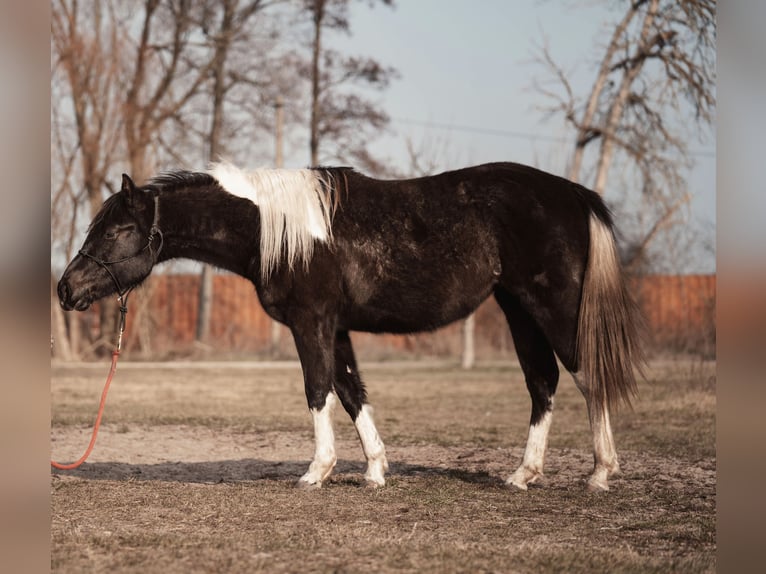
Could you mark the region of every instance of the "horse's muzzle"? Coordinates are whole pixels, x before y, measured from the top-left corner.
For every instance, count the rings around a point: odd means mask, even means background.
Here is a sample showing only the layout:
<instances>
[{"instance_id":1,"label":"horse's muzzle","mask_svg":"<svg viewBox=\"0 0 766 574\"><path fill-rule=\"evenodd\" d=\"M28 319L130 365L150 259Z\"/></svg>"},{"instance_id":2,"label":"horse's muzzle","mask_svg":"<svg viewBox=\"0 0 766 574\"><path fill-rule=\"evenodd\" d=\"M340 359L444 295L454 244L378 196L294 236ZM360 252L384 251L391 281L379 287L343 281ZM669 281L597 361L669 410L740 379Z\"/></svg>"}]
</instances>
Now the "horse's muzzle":
<instances>
[{"instance_id":1,"label":"horse's muzzle","mask_svg":"<svg viewBox=\"0 0 766 574\"><path fill-rule=\"evenodd\" d=\"M65 275L58 283L57 288L57 292L59 299L60 306L67 311L73 310L82 311L86 310L92 302L86 293L79 297L75 298L71 287Z\"/></svg>"}]
</instances>

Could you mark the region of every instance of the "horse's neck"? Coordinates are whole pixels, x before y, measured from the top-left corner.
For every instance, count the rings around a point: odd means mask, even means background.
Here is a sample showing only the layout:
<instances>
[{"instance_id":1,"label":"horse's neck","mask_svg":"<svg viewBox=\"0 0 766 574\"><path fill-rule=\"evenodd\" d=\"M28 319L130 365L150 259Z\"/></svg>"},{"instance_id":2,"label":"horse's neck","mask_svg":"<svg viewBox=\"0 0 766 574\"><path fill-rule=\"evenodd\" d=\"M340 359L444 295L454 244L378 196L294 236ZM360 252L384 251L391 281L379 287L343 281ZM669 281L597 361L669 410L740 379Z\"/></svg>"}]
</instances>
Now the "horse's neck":
<instances>
[{"instance_id":1,"label":"horse's neck","mask_svg":"<svg viewBox=\"0 0 766 574\"><path fill-rule=\"evenodd\" d=\"M256 217L250 218L242 210L257 209L249 202L207 187L199 187L161 193L159 201L161 213L159 227L163 234L164 244L161 259L184 258L212 264L244 276L249 276L250 267L258 248ZM252 221L252 229L243 228L242 221Z\"/></svg>"}]
</instances>

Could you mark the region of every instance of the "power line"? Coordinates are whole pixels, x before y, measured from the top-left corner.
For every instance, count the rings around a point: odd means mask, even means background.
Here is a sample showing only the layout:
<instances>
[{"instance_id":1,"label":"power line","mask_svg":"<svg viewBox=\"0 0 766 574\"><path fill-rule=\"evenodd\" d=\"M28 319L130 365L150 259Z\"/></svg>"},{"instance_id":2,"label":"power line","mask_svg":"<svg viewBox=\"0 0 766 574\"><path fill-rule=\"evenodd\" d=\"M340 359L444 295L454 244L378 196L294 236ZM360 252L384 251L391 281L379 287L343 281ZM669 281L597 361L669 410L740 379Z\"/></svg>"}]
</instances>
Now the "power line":
<instances>
[{"instance_id":1,"label":"power line","mask_svg":"<svg viewBox=\"0 0 766 574\"><path fill-rule=\"evenodd\" d=\"M456 124L452 124L403 118L392 118L392 121L403 124L432 128L464 132L531 140L540 140L564 143L570 140L566 138L541 134L534 134L522 132Z\"/></svg>"},{"instance_id":2,"label":"power line","mask_svg":"<svg viewBox=\"0 0 766 574\"><path fill-rule=\"evenodd\" d=\"M518 139L523 139L531 141L546 141L558 143L570 143L573 139L561 136L555 136L537 133L532 133L476 126L419 120L407 118L392 118L392 122L408 125L413 125L422 127L453 131ZM716 154L714 150L689 150L687 155L698 157L716 158Z\"/></svg>"}]
</instances>

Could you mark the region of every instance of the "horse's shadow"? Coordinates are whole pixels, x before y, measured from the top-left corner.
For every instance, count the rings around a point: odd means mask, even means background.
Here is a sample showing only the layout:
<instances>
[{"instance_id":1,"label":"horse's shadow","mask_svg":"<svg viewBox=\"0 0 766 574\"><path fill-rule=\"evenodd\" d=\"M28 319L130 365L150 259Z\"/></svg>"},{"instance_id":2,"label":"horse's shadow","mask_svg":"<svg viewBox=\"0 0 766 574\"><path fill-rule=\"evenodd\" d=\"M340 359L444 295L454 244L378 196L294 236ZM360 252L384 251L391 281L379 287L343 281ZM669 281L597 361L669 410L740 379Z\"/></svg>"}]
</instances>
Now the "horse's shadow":
<instances>
[{"instance_id":1,"label":"horse's shadow","mask_svg":"<svg viewBox=\"0 0 766 574\"><path fill-rule=\"evenodd\" d=\"M255 459L241 459L204 462L169 462L145 464L134 464L119 462L107 462L85 463L75 470L55 470L53 474L92 480L176 482L209 484L214 483L242 483L262 480L296 482L306 470L310 461L270 461ZM387 479L392 480L417 477L442 477L473 484L502 485L502 479L486 472L406 463L391 463ZM364 486L365 462L339 460L329 482Z\"/></svg>"}]
</instances>

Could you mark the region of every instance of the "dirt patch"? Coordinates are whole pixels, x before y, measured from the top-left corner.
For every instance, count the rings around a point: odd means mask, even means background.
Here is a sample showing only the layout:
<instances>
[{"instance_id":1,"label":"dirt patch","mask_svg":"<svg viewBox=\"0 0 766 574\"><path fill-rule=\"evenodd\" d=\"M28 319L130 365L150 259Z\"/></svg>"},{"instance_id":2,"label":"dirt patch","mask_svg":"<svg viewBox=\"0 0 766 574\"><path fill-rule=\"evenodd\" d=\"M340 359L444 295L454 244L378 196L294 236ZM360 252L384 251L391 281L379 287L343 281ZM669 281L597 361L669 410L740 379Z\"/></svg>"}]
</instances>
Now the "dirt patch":
<instances>
[{"instance_id":1,"label":"dirt patch","mask_svg":"<svg viewBox=\"0 0 766 574\"><path fill-rule=\"evenodd\" d=\"M368 387L391 465L386 487L375 490L363 487L364 460L351 425L343 413L337 414L338 462L335 473L320 491L303 492L293 487L312 456L313 442L298 369L294 365L268 370L190 366L178 368L129 367L118 374L99 441L89 462L78 470L52 473L52 566L54 571L189 572L397 571L408 572L673 571L696 572L715 571L715 394L714 365L655 364L634 411L620 414L614 428L624 474L612 480L609 494L588 494L583 484L593 466L585 405L570 382L561 382L543 486L518 493L502 483L522 458L530 403L516 365L494 365L466 373L447 366L373 366L367 372ZM58 459L76 459L86 444L101 372L96 369L54 367L52 449Z\"/></svg>"}]
</instances>

